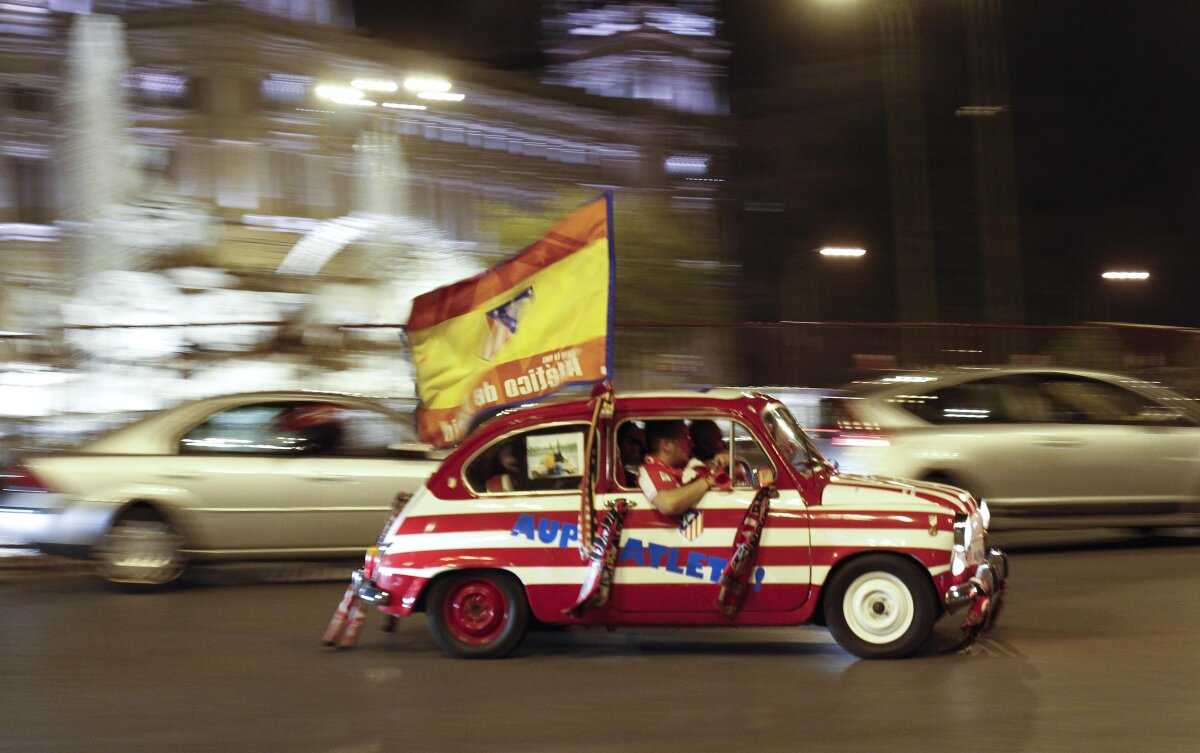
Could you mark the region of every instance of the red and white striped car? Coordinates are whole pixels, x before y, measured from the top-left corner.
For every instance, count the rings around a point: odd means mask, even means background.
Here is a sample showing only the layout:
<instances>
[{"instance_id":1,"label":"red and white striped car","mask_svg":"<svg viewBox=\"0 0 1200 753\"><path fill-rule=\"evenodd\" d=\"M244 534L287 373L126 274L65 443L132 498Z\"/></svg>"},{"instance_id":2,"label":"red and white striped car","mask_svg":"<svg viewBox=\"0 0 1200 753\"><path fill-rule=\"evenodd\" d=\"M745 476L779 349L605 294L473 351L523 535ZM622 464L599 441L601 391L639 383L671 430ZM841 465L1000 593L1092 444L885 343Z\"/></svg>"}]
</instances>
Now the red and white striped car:
<instances>
[{"instance_id":1,"label":"red and white striped car","mask_svg":"<svg viewBox=\"0 0 1200 753\"><path fill-rule=\"evenodd\" d=\"M972 636L995 615L1007 578L1006 555L986 546L987 507L956 487L890 479L838 476L780 402L759 393L719 389L701 393L617 393L612 418L598 422L591 458L586 450L593 412L588 400L552 402L508 410L482 426L448 457L387 528L355 579L358 595L387 615L401 617L423 610L436 642L450 654L467 657L504 655L518 645L531 616L544 623L572 625L796 625L823 621L843 648L863 658L891 658L913 654L929 641L934 623L944 612L970 606L964 627ZM622 423L663 419L716 420L736 462L757 470L728 490L710 489L693 512L677 518L657 512L627 477L615 440ZM594 509L599 522L619 499L633 503L615 537L616 564L608 573L607 600L572 612L590 570L580 551L581 478L586 468L594 468ZM744 575L744 599L734 610L718 609L722 580L755 497L770 499L760 542ZM493 482L507 473L508 483Z\"/></svg>"}]
</instances>

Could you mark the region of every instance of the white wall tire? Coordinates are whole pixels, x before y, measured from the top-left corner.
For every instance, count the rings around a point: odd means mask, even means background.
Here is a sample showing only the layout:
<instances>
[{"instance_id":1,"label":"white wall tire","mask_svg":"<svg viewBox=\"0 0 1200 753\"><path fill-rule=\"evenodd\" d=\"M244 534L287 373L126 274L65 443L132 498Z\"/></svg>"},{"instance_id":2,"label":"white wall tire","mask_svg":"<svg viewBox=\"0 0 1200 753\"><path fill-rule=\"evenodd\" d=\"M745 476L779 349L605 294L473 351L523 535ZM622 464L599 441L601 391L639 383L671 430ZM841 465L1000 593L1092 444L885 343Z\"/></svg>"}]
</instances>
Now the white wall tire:
<instances>
[{"instance_id":1,"label":"white wall tire","mask_svg":"<svg viewBox=\"0 0 1200 753\"><path fill-rule=\"evenodd\" d=\"M837 642L848 651L862 658L899 658L910 655L920 648L929 638L937 615L936 600L928 574L914 563L899 556L878 554L865 556L851 561L836 572L827 585L823 604L827 623Z\"/></svg>"}]
</instances>

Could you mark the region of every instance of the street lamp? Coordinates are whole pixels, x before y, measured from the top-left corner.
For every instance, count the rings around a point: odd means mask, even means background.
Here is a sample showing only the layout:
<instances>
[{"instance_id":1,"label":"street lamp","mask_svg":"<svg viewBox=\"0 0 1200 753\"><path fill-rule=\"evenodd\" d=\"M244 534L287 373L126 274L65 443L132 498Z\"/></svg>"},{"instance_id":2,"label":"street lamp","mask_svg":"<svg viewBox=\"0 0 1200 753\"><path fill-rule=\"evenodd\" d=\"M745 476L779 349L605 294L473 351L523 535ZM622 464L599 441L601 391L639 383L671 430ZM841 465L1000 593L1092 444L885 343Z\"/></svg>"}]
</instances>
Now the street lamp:
<instances>
[{"instance_id":1,"label":"street lamp","mask_svg":"<svg viewBox=\"0 0 1200 753\"><path fill-rule=\"evenodd\" d=\"M855 258L864 256L866 252L865 249L857 247L824 247L818 250L821 255L829 257L850 257Z\"/></svg>"}]
</instances>

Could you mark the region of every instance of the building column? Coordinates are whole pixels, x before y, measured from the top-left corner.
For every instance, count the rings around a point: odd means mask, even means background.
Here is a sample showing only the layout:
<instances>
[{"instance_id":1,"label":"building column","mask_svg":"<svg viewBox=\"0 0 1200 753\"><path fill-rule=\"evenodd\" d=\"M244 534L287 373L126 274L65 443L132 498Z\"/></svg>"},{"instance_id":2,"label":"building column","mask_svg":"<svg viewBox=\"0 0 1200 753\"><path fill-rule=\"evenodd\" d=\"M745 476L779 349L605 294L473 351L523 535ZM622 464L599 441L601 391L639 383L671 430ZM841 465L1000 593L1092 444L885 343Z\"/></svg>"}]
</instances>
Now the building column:
<instances>
[{"instance_id":1,"label":"building column","mask_svg":"<svg viewBox=\"0 0 1200 753\"><path fill-rule=\"evenodd\" d=\"M899 311L899 320L906 322L935 322L939 320L935 252L932 230L928 154L919 51L915 28L916 0L880 0L876 3L882 38L882 69L886 124L886 136L890 178L892 226Z\"/></svg>"},{"instance_id":2,"label":"building column","mask_svg":"<svg viewBox=\"0 0 1200 753\"><path fill-rule=\"evenodd\" d=\"M970 101L958 112L972 117L976 174L978 225L985 321L989 323L1020 324L1025 319L1023 267L1020 245L1011 108L1001 0L962 0L966 28Z\"/></svg>"}]
</instances>

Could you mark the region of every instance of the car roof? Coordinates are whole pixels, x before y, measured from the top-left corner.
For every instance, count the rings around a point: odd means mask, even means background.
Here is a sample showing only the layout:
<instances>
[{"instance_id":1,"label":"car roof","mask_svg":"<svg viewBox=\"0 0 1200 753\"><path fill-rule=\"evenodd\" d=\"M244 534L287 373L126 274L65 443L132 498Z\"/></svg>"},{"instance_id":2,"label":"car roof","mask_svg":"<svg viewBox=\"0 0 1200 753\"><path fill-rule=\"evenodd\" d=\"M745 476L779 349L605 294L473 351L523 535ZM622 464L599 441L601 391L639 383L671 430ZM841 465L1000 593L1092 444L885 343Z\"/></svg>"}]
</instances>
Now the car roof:
<instances>
[{"instance_id":1,"label":"car roof","mask_svg":"<svg viewBox=\"0 0 1200 753\"><path fill-rule=\"evenodd\" d=\"M627 390L614 392L615 409L619 412L634 411L718 409L742 402L767 404L776 400L762 393L736 388L713 388L701 390ZM501 407L476 420L470 433L494 422L497 418L506 417L512 423L527 424L538 421L573 419L590 414L589 397L575 392L545 397L528 403Z\"/></svg>"},{"instance_id":2,"label":"car roof","mask_svg":"<svg viewBox=\"0 0 1200 753\"><path fill-rule=\"evenodd\" d=\"M923 371L899 372L854 381L845 386L848 391L862 395L888 394L892 392L910 391L919 385L931 385L944 386L998 376L1015 375L1053 375L1076 376L1120 383L1135 387L1169 389L1158 383L1126 375L1089 369L1065 367L999 365L998 366L960 367Z\"/></svg>"},{"instance_id":3,"label":"car roof","mask_svg":"<svg viewBox=\"0 0 1200 753\"><path fill-rule=\"evenodd\" d=\"M1043 375L1074 376L1099 380L1136 391L1151 399L1173 402L1195 420L1200 421L1200 405L1192 398L1182 396L1170 387L1162 383L1133 376L1090 369L1052 366L1020 366L1001 365L989 367L962 367L949 369L891 374L884 377L859 381L846 386L847 397L861 399L874 403L884 402L894 396L907 392L926 392L934 389L997 376L1020 375Z\"/></svg>"},{"instance_id":4,"label":"car roof","mask_svg":"<svg viewBox=\"0 0 1200 753\"><path fill-rule=\"evenodd\" d=\"M141 452L152 451L161 444L161 438L154 432L175 426L188 415L199 416L218 410L223 406L235 406L257 402L286 401L290 400L345 401L367 405L393 416L396 420L411 421L411 414L398 410L390 399L344 392L312 390L270 390L219 394L188 400L152 413L103 433L83 443L79 449L91 452Z\"/></svg>"},{"instance_id":5,"label":"car roof","mask_svg":"<svg viewBox=\"0 0 1200 753\"><path fill-rule=\"evenodd\" d=\"M310 398L315 399L354 399L380 403L409 400L415 403L417 398L397 397L386 397L359 393L325 390L293 389L269 390L224 393L196 398L180 404L194 404L206 401L221 401L246 399L250 400L259 399L269 400L276 399Z\"/></svg>"}]
</instances>

